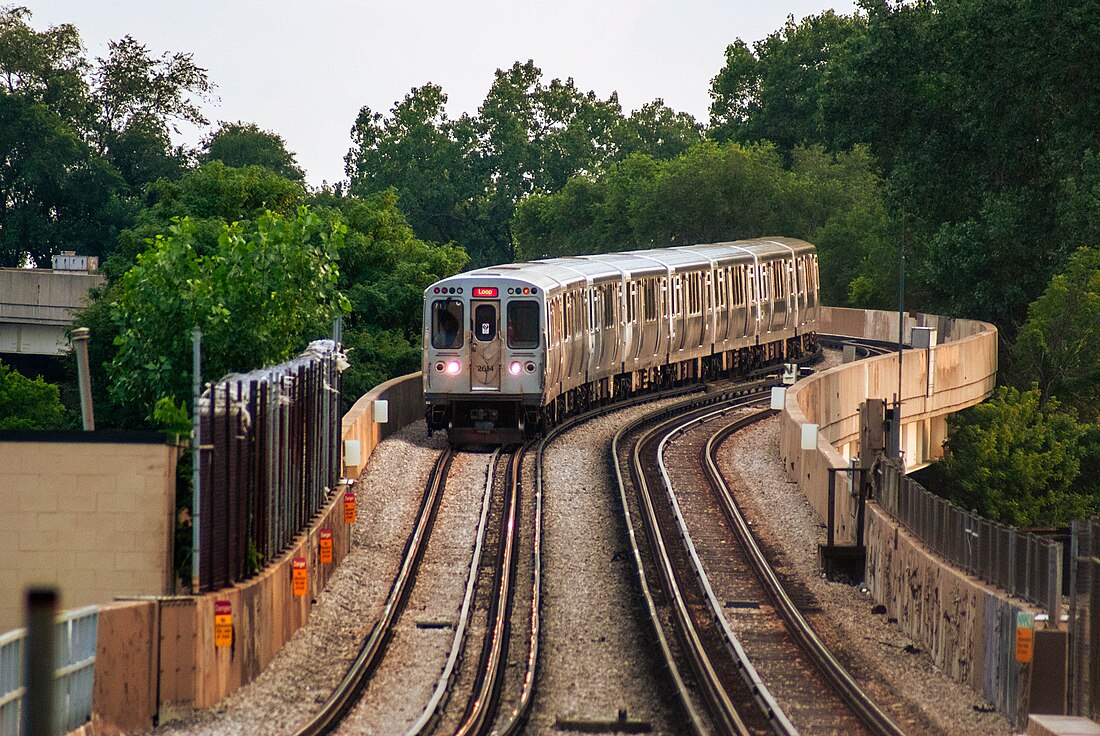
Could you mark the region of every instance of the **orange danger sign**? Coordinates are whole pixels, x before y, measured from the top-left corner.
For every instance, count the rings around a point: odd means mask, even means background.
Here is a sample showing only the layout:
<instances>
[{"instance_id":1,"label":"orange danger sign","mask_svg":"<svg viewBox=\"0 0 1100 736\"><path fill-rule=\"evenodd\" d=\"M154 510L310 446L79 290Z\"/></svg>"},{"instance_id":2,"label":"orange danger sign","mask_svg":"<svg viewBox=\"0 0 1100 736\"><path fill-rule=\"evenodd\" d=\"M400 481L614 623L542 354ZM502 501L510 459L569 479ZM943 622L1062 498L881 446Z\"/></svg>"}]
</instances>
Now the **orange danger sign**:
<instances>
[{"instance_id":1,"label":"orange danger sign","mask_svg":"<svg viewBox=\"0 0 1100 736\"><path fill-rule=\"evenodd\" d=\"M344 494L344 515L346 524L354 524L356 521L356 498L354 492L349 491Z\"/></svg>"},{"instance_id":2,"label":"orange danger sign","mask_svg":"<svg viewBox=\"0 0 1100 736\"><path fill-rule=\"evenodd\" d=\"M320 562L323 564L331 564L333 561L333 541L331 529L322 529L320 532Z\"/></svg>"},{"instance_id":3,"label":"orange danger sign","mask_svg":"<svg viewBox=\"0 0 1100 736\"><path fill-rule=\"evenodd\" d=\"M214 609L214 636L216 648L227 648L232 646L233 640L233 632L231 606L231 601L220 600L215 602Z\"/></svg>"},{"instance_id":4,"label":"orange danger sign","mask_svg":"<svg viewBox=\"0 0 1100 736\"><path fill-rule=\"evenodd\" d=\"M297 557L292 560L292 589L294 597L302 597L306 595L308 591L307 566L305 557Z\"/></svg>"},{"instance_id":5,"label":"orange danger sign","mask_svg":"<svg viewBox=\"0 0 1100 736\"><path fill-rule=\"evenodd\" d=\"M1033 641L1034 633L1031 628L1017 627L1016 634L1015 659L1017 663L1025 664L1031 662L1033 657Z\"/></svg>"}]
</instances>

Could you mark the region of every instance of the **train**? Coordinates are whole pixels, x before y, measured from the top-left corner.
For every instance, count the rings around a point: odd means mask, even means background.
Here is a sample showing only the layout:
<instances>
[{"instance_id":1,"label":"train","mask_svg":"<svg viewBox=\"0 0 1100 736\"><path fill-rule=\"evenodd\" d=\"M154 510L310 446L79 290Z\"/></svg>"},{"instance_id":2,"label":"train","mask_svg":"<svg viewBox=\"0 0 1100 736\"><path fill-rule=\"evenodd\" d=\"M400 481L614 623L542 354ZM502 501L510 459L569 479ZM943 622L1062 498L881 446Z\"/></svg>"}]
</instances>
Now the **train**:
<instances>
[{"instance_id":1,"label":"train","mask_svg":"<svg viewBox=\"0 0 1100 736\"><path fill-rule=\"evenodd\" d=\"M776 237L595 255L555 258L481 268L442 279L425 290L423 321L423 387L428 431L446 430L451 443L507 444L522 441L589 407L658 388L731 375L792 360L816 348L819 274L816 248L803 240Z\"/></svg>"}]
</instances>

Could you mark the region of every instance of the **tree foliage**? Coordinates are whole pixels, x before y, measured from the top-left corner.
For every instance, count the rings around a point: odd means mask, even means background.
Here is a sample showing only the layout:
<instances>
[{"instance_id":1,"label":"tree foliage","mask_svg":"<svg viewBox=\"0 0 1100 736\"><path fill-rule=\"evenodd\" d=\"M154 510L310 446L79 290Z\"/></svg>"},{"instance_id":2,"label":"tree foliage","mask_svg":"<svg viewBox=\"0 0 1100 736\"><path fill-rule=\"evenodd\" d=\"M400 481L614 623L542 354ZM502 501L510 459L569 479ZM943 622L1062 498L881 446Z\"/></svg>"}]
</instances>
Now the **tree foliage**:
<instances>
[{"instance_id":1,"label":"tree foliage","mask_svg":"<svg viewBox=\"0 0 1100 736\"><path fill-rule=\"evenodd\" d=\"M1011 387L999 387L990 400L954 416L949 421L948 453L941 465L947 481L946 496L965 508L977 510L980 515L1016 526L1037 526L1060 525L1100 510L1100 492L1095 473L1100 470L1100 427L1078 423L1073 413L1061 410L1055 399L1042 403L1038 388L1022 392Z\"/></svg>"},{"instance_id":2,"label":"tree foliage","mask_svg":"<svg viewBox=\"0 0 1100 736\"><path fill-rule=\"evenodd\" d=\"M396 194L391 190L362 198L331 193L314 195L312 201L320 214L338 219L348 229L340 255L340 290L349 299L350 311L345 320L344 341L349 350L350 366L344 375L344 396L348 406L378 383L419 369L422 346L420 328L424 290L432 283L461 270L469 260L467 254L458 246L433 244L418 239L399 208Z\"/></svg>"},{"instance_id":3,"label":"tree foliage","mask_svg":"<svg viewBox=\"0 0 1100 736\"><path fill-rule=\"evenodd\" d=\"M1088 0L1073 0L1053 6L1040 0L958 0L893 3L863 0L856 15L845 17L828 12L786 25L752 47L739 40L729 47L725 66L712 81L711 136L720 140L770 140L785 152L796 146L819 143L832 152L866 144L884 175L893 237L907 242L909 302L930 311L995 321L1010 338L1032 302L1077 246L1100 242L1096 202L1096 120L1100 118L1100 61L1089 49L1100 23L1100 7ZM897 257L880 260L881 273L870 280L885 283Z\"/></svg>"},{"instance_id":4,"label":"tree foliage","mask_svg":"<svg viewBox=\"0 0 1100 736\"><path fill-rule=\"evenodd\" d=\"M25 377L17 371L5 365L0 360L0 430L22 429L27 430L39 430L60 429L63 423L64 411L58 387L43 380L41 376L33 380Z\"/></svg>"},{"instance_id":5,"label":"tree foliage","mask_svg":"<svg viewBox=\"0 0 1100 736\"><path fill-rule=\"evenodd\" d=\"M680 154L701 138L701 128L690 116L670 110L659 99L624 118L615 94L606 99L579 89L572 79L543 81L541 70L530 61L499 70L477 114L450 119L445 110L447 97L438 85L430 84L415 88L384 117L364 106L353 129L353 146L345 159L352 194L364 195L395 188L401 206L418 237L437 242L456 242L466 247L475 266L511 260L516 256L512 220L517 203L534 194L559 191L573 176L594 175L615 161L640 152L663 158Z\"/></svg>"},{"instance_id":6,"label":"tree foliage","mask_svg":"<svg viewBox=\"0 0 1100 736\"><path fill-rule=\"evenodd\" d=\"M345 234L342 224L326 222L303 206L293 218L267 212L246 226L240 222L223 226L215 251L204 255L197 252L194 226L186 217L173 224L166 235L159 236L120 281L110 312L118 328L117 351L111 363L111 395L116 403L140 408L150 418L158 400L167 396L181 401L190 396L192 325L203 328L204 373L214 379L232 371L244 371L290 358L311 339L328 331L332 317L347 306L337 289L337 255Z\"/></svg>"},{"instance_id":7,"label":"tree foliage","mask_svg":"<svg viewBox=\"0 0 1100 736\"><path fill-rule=\"evenodd\" d=\"M251 166L262 166L289 180L304 181L304 173L296 161L295 154L287 150L285 140L276 133L262 130L254 123L229 123L221 122L219 129L202 140L200 158L203 163L219 161L230 167L241 168Z\"/></svg>"},{"instance_id":8,"label":"tree foliage","mask_svg":"<svg viewBox=\"0 0 1100 736\"><path fill-rule=\"evenodd\" d=\"M121 230L128 225L138 208L136 197L142 186L160 177L178 178L187 164L187 154L170 143L169 128L175 121L203 122L195 101L208 98L213 86L188 53L155 55L130 36L110 44L107 58L86 60L76 28L68 23L37 32L29 23L31 13L26 7L0 7L0 151L0 265L12 266L48 262L49 255L63 249L75 249L86 255L108 256Z\"/></svg>"},{"instance_id":9,"label":"tree foliage","mask_svg":"<svg viewBox=\"0 0 1100 736\"><path fill-rule=\"evenodd\" d=\"M822 264L824 298L830 303L841 304L847 299L850 282L860 277L874 285L875 259L884 247L887 229L879 182L865 148L832 156L819 147L794 149L789 168L774 145L704 142L665 162L639 153L610 167L604 176L574 176L559 193L533 196L520 204L514 223L521 256L526 259L720 241L779 234L809 239L818 245ZM875 287L864 298L875 303L880 290Z\"/></svg>"},{"instance_id":10,"label":"tree foliage","mask_svg":"<svg viewBox=\"0 0 1100 736\"><path fill-rule=\"evenodd\" d=\"M1013 348L1017 372L1029 380L1036 380L1044 401L1056 396L1064 404L1074 407L1079 415L1100 423L1100 248L1081 248L1070 257L1065 271L1053 277L1042 296L1030 304L1027 319Z\"/></svg>"}]
</instances>

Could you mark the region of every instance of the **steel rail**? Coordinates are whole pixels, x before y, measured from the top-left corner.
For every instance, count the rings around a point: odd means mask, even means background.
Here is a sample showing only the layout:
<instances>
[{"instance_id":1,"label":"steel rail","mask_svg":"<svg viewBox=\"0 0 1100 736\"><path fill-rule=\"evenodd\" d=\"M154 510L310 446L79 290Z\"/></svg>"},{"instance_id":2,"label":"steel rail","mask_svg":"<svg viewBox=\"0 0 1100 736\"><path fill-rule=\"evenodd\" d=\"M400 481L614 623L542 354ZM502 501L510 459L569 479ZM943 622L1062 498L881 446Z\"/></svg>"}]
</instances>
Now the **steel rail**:
<instances>
[{"instance_id":1,"label":"steel rail","mask_svg":"<svg viewBox=\"0 0 1100 736\"><path fill-rule=\"evenodd\" d=\"M498 732L503 736L513 736L521 732L529 714L537 679L541 634L542 600L541 594L542 576L542 537L544 472L544 459L546 448L568 430L595 417L645 403L675 397L702 390L706 387L701 384L640 395L576 415L553 427L541 440L536 451L535 477L536 481L535 496L534 562L532 580L532 600L530 616L530 636L527 660L520 700Z\"/></svg>"},{"instance_id":2,"label":"steel rail","mask_svg":"<svg viewBox=\"0 0 1100 736\"><path fill-rule=\"evenodd\" d=\"M492 455L487 473L482 505L466 588L450 652L430 701L418 719L406 732L406 736L414 736L427 732L438 719L443 699L452 682L456 665L465 642L478 576L477 572L481 564L494 478L500 454L499 448Z\"/></svg>"},{"instance_id":3,"label":"steel rail","mask_svg":"<svg viewBox=\"0 0 1100 736\"><path fill-rule=\"evenodd\" d=\"M516 536L516 518L518 513L522 460L533 443L532 440L515 451L508 461L505 502L502 517L502 532L498 554L496 577L489 608L489 620L492 625L482 650L473 696L467 706L462 723L455 732L456 736L487 733L492 727L505 669L514 577Z\"/></svg>"},{"instance_id":4,"label":"steel rail","mask_svg":"<svg viewBox=\"0 0 1100 736\"><path fill-rule=\"evenodd\" d=\"M739 395L760 391L772 384L761 381L743 385L733 391L685 400L629 423L618 430L612 440L610 458L617 483L623 516L643 598L657 642L691 729L697 734L709 733L708 720L697 708L666 634L657 607L655 593L647 573L630 507L622 465L619 460L619 450L626 436L635 432L643 426L666 416L674 416L686 411ZM632 463L628 463L632 477L635 469Z\"/></svg>"},{"instance_id":5,"label":"steel rail","mask_svg":"<svg viewBox=\"0 0 1100 736\"><path fill-rule=\"evenodd\" d=\"M646 521L646 530L655 559L660 577L670 602L686 657L695 674L697 683L703 691L704 700L712 717L723 733L734 733L747 736L750 732L725 689L703 642L677 578L676 571L654 507L654 500L642 468L641 448L650 444L660 429L647 431L636 443L632 451L631 476L641 502Z\"/></svg>"},{"instance_id":6,"label":"steel rail","mask_svg":"<svg viewBox=\"0 0 1100 736\"><path fill-rule=\"evenodd\" d=\"M656 431L664 433L655 450L665 492L671 506L681 538L684 543L693 566L692 572L702 588L711 616L722 630L722 636L742 678L752 693L759 708L777 733L783 736L796 736L798 732L764 682L749 658L724 613L722 603L718 600L689 531L664 460L664 452L672 438L683 434L694 426L703 424L734 411L761 403L767 399L763 395L736 399L713 411L697 415L667 430L670 423L662 424Z\"/></svg>"},{"instance_id":7,"label":"steel rail","mask_svg":"<svg viewBox=\"0 0 1100 736\"><path fill-rule=\"evenodd\" d=\"M439 455L428 479L420 505L416 524L406 542L401 565L396 575L380 619L373 628L361 647L358 654L340 682L317 714L295 732L295 736L319 736L332 731L354 706L380 661L390 637L392 625L404 608L417 569L437 514L447 474L455 455L454 449L448 446Z\"/></svg>"},{"instance_id":8,"label":"steel rail","mask_svg":"<svg viewBox=\"0 0 1100 736\"><path fill-rule=\"evenodd\" d=\"M704 468L713 486L729 522L736 532L750 559L754 572L772 597L777 609L781 612L791 634L837 693L860 719L873 733L892 736L904 736L905 732L870 698L832 653L805 619L789 596L766 559L736 503L717 462L718 447L733 433L753 422L774 414L771 410L764 410L750 417L733 422L711 436L703 449Z\"/></svg>"}]
</instances>

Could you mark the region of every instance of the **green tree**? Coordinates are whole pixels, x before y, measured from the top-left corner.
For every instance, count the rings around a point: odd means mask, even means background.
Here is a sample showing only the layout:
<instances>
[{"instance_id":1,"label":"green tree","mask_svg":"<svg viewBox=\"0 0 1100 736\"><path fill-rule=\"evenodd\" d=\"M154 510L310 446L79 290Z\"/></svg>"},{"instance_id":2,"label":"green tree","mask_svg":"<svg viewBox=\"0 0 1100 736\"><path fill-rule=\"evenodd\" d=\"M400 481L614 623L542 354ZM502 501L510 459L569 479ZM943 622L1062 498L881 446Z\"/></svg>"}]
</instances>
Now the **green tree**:
<instances>
[{"instance_id":1,"label":"green tree","mask_svg":"<svg viewBox=\"0 0 1100 736\"><path fill-rule=\"evenodd\" d=\"M1041 297L1029 305L1027 318L1013 347L1016 368L1023 380L1036 381L1044 402L1055 396L1064 404L1074 407L1081 416L1100 422L1100 248L1081 248L1070 257L1065 271L1053 277Z\"/></svg>"},{"instance_id":2,"label":"green tree","mask_svg":"<svg viewBox=\"0 0 1100 736\"><path fill-rule=\"evenodd\" d=\"M396 103L388 119L366 107L362 107L352 131L353 146L345 158L346 172L350 179L350 193L364 197L393 188L399 196L402 210L419 236L436 242L465 241L477 217L478 187L472 165L475 134L468 118L452 122L446 115L445 106L447 98L439 86L428 84L412 90L401 102Z\"/></svg>"},{"instance_id":3,"label":"green tree","mask_svg":"<svg viewBox=\"0 0 1100 736\"><path fill-rule=\"evenodd\" d=\"M17 371L5 365L0 360L0 430L22 429L27 430L39 430L60 429L63 423L64 411L58 387L43 380L41 376L33 380L26 378Z\"/></svg>"},{"instance_id":4,"label":"green tree","mask_svg":"<svg viewBox=\"0 0 1100 736\"><path fill-rule=\"evenodd\" d=\"M455 242L466 246L474 266L512 260L516 255L512 221L518 203L533 195L558 192L575 176L595 176L615 162L643 153L662 159L678 156L700 140L700 127L690 116L674 112L657 99L624 119L616 94L602 100L592 92L581 92L572 79L543 81L541 70L530 61L499 70L477 114L450 120L445 112L446 96L438 85L430 84L414 89L385 116L363 107L353 130L353 146L345 159L352 194L365 195L395 188L402 209L419 237L438 242Z\"/></svg>"},{"instance_id":5,"label":"green tree","mask_svg":"<svg viewBox=\"0 0 1100 736\"><path fill-rule=\"evenodd\" d=\"M816 16L809 16L798 23L789 15L783 28L754 44L752 50L740 39L726 48L726 64L711 83L710 128L707 135L718 141L772 141L782 152L789 152L796 146L832 142L824 124L821 102L828 68L833 58L850 38L863 31L863 21L857 16L838 16L831 10Z\"/></svg>"},{"instance_id":6,"label":"green tree","mask_svg":"<svg viewBox=\"0 0 1100 736\"><path fill-rule=\"evenodd\" d=\"M1043 404L1038 388L1022 392L1010 387L999 387L989 401L957 414L949 420L948 454L942 462L947 497L964 508L976 510L983 516L1016 526L1062 525L1074 518L1082 518L1100 509L1100 489L1091 473L1099 469L1100 432L1096 426L1079 423L1072 412L1063 411L1054 398Z\"/></svg>"},{"instance_id":7,"label":"green tree","mask_svg":"<svg viewBox=\"0 0 1100 736\"><path fill-rule=\"evenodd\" d=\"M327 223L303 206L294 218L268 212L246 226L239 222L223 226L215 252L201 256L195 246L195 227L185 218L174 224L165 236L160 236L121 279L110 312L118 328L117 350L110 367L112 401L135 408L151 418L157 401L165 397L181 400L190 396L191 350L191 326L203 328L204 374L215 378L232 371L242 371L286 360L319 334L327 334L332 317L348 305L337 289L338 276L337 261L345 230L339 223Z\"/></svg>"},{"instance_id":8,"label":"green tree","mask_svg":"<svg viewBox=\"0 0 1100 736\"><path fill-rule=\"evenodd\" d=\"M634 154L647 154L657 159L671 159L684 153L703 139L703 127L689 114L675 111L664 104L663 99L656 99L633 112L614 127L612 135L615 160L622 160Z\"/></svg>"},{"instance_id":9,"label":"green tree","mask_svg":"<svg viewBox=\"0 0 1100 736\"><path fill-rule=\"evenodd\" d=\"M230 167L263 166L292 181L304 181L304 173L296 162L295 154L287 150L285 140L275 133L261 129L254 123L231 123L221 122L219 128L201 141L200 161L205 163L217 160Z\"/></svg>"},{"instance_id":10,"label":"green tree","mask_svg":"<svg viewBox=\"0 0 1100 736\"><path fill-rule=\"evenodd\" d=\"M152 239L166 232L175 218L190 217L194 230L195 246L201 255L209 252L216 244L224 226L237 221L251 221L268 211L291 216L306 200L306 191L302 182L288 179L264 166L233 167L216 160L193 169L175 181L162 179L147 187L144 197L147 206L134 218L133 225L120 233L118 250L104 268L110 277L119 276L133 264L137 255L145 250Z\"/></svg>"},{"instance_id":11,"label":"green tree","mask_svg":"<svg viewBox=\"0 0 1100 736\"><path fill-rule=\"evenodd\" d=\"M461 270L469 260L466 253L454 244L436 245L418 239L399 208L396 193L390 190L367 197L339 196L332 192L315 194L311 200L320 215L339 219L348 228L340 254L340 290L349 298L350 312L345 319L344 342L349 351L349 368L344 374L344 399L347 407L369 389L387 379L419 369L422 345L421 327L424 290L432 283Z\"/></svg>"},{"instance_id":12,"label":"green tree","mask_svg":"<svg viewBox=\"0 0 1100 736\"><path fill-rule=\"evenodd\" d=\"M518 206L514 226L521 256L526 259L718 241L780 234L808 239L818 245L822 266L822 295L827 303L845 304L851 292L850 283L858 283L857 297L875 307L885 289L875 278L882 255L888 248L889 221L882 200L882 186L868 151L863 147L832 155L820 147L798 148L791 152L789 169L773 145L705 142L675 158L663 161L637 154L611 166L602 176L576 175L556 194L531 196Z\"/></svg>"},{"instance_id":13,"label":"green tree","mask_svg":"<svg viewBox=\"0 0 1100 736\"><path fill-rule=\"evenodd\" d=\"M22 7L4 7L0 9L0 152L0 265L20 265L30 260L41 264L62 247L101 257L110 254L120 230L127 226L137 210L136 191L157 177L178 177L187 163L186 153L170 144L169 126L175 121L203 122L194 99L204 99L212 89L203 70L186 54L167 54L155 59L147 49L129 36L110 44L107 59L86 60L77 30L68 23L39 32L29 25L30 11Z\"/></svg>"}]
</instances>

